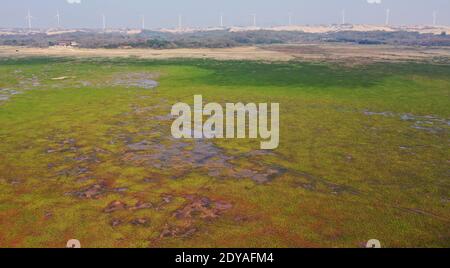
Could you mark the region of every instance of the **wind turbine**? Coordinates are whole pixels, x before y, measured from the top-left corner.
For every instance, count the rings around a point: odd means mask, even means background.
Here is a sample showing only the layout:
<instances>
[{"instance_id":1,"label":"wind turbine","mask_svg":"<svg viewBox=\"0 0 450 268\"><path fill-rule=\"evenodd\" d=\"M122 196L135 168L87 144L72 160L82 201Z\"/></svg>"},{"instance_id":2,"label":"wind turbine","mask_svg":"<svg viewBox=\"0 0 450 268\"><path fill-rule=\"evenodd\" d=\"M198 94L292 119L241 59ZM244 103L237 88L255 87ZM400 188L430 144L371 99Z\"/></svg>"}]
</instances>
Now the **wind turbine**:
<instances>
[{"instance_id":1,"label":"wind turbine","mask_svg":"<svg viewBox=\"0 0 450 268\"><path fill-rule=\"evenodd\" d=\"M28 27L31 32L32 26L31 21L33 18L31 15L30 10L28 10L28 13L26 17L24 18L26 19L28 23Z\"/></svg>"},{"instance_id":2,"label":"wind turbine","mask_svg":"<svg viewBox=\"0 0 450 268\"><path fill-rule=\"evenodd\" d=\"M182 29L182 16L180 13L178 16L178 29Z\"/></svg>"},{"instance_id":3,"label":"wind turbine","mask_svg":"<svg viewBox=\"0 0 450 268\"><path fill-rule=\"evenodd\" d=\"M436 26L437 22L437 11L433 11L433 26Z\"/></svg>"},{"instance_id":4,"label":"wind turbine","mask_svg":"<svg viewBox=\"0 0 450 268\"><path fill-rule=\"evenodd\" d=\"M224 26L223 14L220 14L220 27L223 28Z\"/></svg>"},{"instance_id":5,"label":"wind turbine","mask_svg":"<svg viewBox=\"0 0 450 268\"><path fill-rule=\"evenodd\" d=\"M142 15L142 30L145 30L145 15Z\"/></svg>"},{"instance_id":6,"label":"wind turbine","mask_svg":"<svg viewBox=\"0 0 450 268\"><path fill-rule=\"evenodd\" d=\"M342 24L346 24L346 11L344 8L342 11Z\"/></svg>"},{"instance_id":7,"label":"wind turbine","mask_svg":"<svg viewBox=\"0 0 450 268\"><path fill-rule=\"evenodd\" d=\"M253 15L252 13L253 21L253 26L256 27L257 25L257 15L255 12Z\"/></svg>"},{"instance_id":8,"label":"wind turbine","mask_svg":"<svg viewBox=\"0 0 450 268\"><path fill-rule=\"evenodd\" d=\"M293 25L292 24L292 13L290 13L288 14L289 18L289 26Z\"/></svg>"},{"instance_id":9,"label":"wind turbine","mask_svg":"<svg viewBox=\"0 0 450 268\"><path fill-rule=\"evenodd\" d=\"M57 20L57 28L60 28L60 14L58 9L56 15L57 16L55 16Z\"/></svg>"},{"instance_id":10,"label":"wind turbine","mask_svg":"<svg viewBox=\"0 0 450 268\"><path fill-rule=\"evenodd\" d=\"M103 31L106 31L106 18L105 14L102 14L102 19L103 27Z\"/></svg>"},{"instance_id":11,"label":"wind turbine","mask_svg":"<svg viewBox=\"0 0 450 268\"><path fill-rule=\"evenodd\" d=\"M390 9L387 9L386 12L386 17L385 24L388 25L389 25L390 21Z\"/></svg>"}]
</instances>

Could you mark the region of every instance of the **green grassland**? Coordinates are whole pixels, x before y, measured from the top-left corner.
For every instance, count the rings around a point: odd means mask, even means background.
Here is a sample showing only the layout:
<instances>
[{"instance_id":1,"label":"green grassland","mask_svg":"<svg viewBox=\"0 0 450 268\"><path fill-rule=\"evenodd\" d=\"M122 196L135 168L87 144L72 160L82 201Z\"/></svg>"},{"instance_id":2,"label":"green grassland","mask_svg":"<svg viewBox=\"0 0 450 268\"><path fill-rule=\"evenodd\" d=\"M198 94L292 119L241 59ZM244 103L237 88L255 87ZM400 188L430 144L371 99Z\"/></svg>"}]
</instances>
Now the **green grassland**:
<instances>
[{"instance_id":1,"label":"green grassland","mask_svg":"<svg viewBox=\"0 0 450 268\"><path fill-rule=\"evenodd\" d=\"M184 60L147 61L135 59L31 59L0 59L0 89L16 90L18 95L5 90L0 105L0 247L64 247L67 239L78 238L84 247L360 247L374 237L388 247L450 247L450 125L450 66L419 63L382 63L353 67L329 64L291 62L275 63L244 61ZM169 138L171 121L167 118L172 105L180 101L192 103L194 94L202 94L205 102L270 102L280 102L280 147L272 152L260 152L258 140L177 141ZM126 84L130 78L151 75L160 85L152 90Z\"/></svg>"}]
</instances>

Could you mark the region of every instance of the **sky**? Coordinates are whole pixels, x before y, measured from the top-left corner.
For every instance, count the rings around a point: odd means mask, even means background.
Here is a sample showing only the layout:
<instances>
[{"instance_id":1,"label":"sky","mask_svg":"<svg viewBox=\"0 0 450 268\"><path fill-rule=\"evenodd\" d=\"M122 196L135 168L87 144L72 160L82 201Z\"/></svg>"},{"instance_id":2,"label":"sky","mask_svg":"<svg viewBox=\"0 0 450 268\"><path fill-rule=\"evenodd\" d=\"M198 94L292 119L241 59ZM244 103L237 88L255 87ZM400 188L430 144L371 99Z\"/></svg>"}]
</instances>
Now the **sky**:
<instances>
[{"instance_id":1,"label":"sky","mask_svg":"<svg viewBox=\"0 0 450 268\"><path fill-rule=\"evenodd\" d=\"M383 24L385 20L386 9L390 9L391 23L395 25L417 25L422 24L431 25L433 21L433 12L436 11L437 25L450 25L450 0L38 0L0 0L0 28L13 28L27 27L26 17L29 9L32 16L32 27L37 28L51 28L57 26L56 14L59 10L61 27L68 28L102 28L102 13L106 16L107 27L114 28L140 28L142 24L142 17L145 16L145 25L147 29L172 28L178 24L178 16L182 15L182 22L184 27L210 27L219 26L221 13L225 26L247 26L253 23L252 13L257 15L257 25L263 27L281 25L288 25L290 13L293 24L332 24L341 22L341 13L345 8L346 22L351 23Z\"/></svg>"}]
</instances>

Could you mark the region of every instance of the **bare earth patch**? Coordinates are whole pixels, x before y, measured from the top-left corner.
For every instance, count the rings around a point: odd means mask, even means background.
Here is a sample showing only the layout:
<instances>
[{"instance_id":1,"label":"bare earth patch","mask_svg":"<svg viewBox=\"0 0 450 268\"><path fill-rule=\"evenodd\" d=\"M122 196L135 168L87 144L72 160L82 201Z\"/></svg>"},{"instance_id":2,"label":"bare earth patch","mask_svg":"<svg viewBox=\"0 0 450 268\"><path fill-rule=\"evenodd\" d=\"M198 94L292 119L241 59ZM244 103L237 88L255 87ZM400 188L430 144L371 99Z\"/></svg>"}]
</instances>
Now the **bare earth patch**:
<instances>
[{"instance_id":1,"label":"bare earth patch","mask_svg":"<svg viewBox=\"0 0 450 268\"><path fill-rule=\"evenodd\" d=\"M2 46L0 49L0 57L17 57L40 56L60 57L62 56L90 58L101 57L136 57L146 59L160 59L183 58L209 58L223 60L289 60L294 59L290 55L273 51L265 50L255 47L245 47L227 48L209 49L205 48L193 49L163 49L159 50L155 49L86 49L64 48L35 48L21 47L17 53L17 47Z\"/></svg>"},{"instance_id":2,"label":"bare earth patch","mask_svg":"<svg viewBox=\"0 0 450 268\"><path fill-rule=\"evenodd\" d=\"M171 221L166 223L160 234L160 238L177 237L189 237L199 231L196 223L198 220L209 221L214 220L233 207L231 203L220 201L215 201L205 197L188 195L184 197L187 201L187 204L174 212L172 216L177 220L177 222Z\"/></svg>"},{"instance_id":3,"label":"bare earth patch","mask_svg":"<svg viewBox=\"0 0 450 268\"><path fill-rule=\"evenodd\" d=\"M202 58L207 58L221 60L248 60L281 61L299 60L310 61L335 61L353 65L356 64L364 64L374 62L399 61L425 61L448 62L450 58L450 48L446 47L423 47L379 45L335 44L320 44L309 44L275 45L209 49L204 48L192 49L96 49L62 48L30 48L26 47L20 48L16 53L17 47L4 46L0 47L0 57L26 57L30 56L71 57L135 57L145 59Z\"/></svg>"}]
</instances>

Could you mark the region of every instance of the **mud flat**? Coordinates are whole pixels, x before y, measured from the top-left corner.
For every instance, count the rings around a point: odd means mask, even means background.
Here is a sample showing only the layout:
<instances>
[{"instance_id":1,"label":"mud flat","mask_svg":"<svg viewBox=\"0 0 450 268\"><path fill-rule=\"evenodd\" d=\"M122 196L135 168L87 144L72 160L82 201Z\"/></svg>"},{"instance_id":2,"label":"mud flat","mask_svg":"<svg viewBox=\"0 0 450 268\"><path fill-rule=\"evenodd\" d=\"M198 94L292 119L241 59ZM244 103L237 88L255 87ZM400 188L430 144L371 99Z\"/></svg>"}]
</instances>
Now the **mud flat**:
<instances>
[{"instance_id":1,"label":"mud flat","mask_svg":"<svg viewBox=\"0 0 450 268\"><path fill-rule=\"evenodd\" d=\"M424 47L402 46L378 45L333 44L306 44L304 45L277 45L264 47L266 50L279 52L290 56L298 60L315 61L332 61L343 62L347 64L360 64L376 62L420 61L428 61L448 63L450 59L450 48L446 47Z\"/></svg>"},{"instance_id":2,"label":"mud flat","mask_svg":"<svg viewBox=\"0 0 450 268\"><path fill-rule=\"evenodd\" d=\"M40 48L20 47L0 46L0 57L16 57L20 58L34 56L65 57L80 57L84 58L101 57L113 58L116 57L134 57L146 59L202 58L222 60L251 60L274 61L289 61L293 60L314 61L334 61L350 63L388 62L397 61L423 61L446 62L450 62L450 48L446 47L422 47L375 45L333 44L293 44L287 45L253 46L229 48L203 49L204 48L193 49L97 49L67 48Z\"/></svg>"},{"instance_id":3,"label":"mud flat","mask_svg":"<svg viewBox=\"0 0 450 268\"><path fill-rule=\"evenodd\" d=\"M18 47L0 46L0 57L20 57L39 56L62 57L136 57L146 59L160 59L183 58L208 58L222 60L268 60L287 61L295 58L286 53L262 49L257 47L245 47L209 49L164 49L160 50L152 49L88 49L66 48L40 48Z\"/></svg>"}]
</instances>

